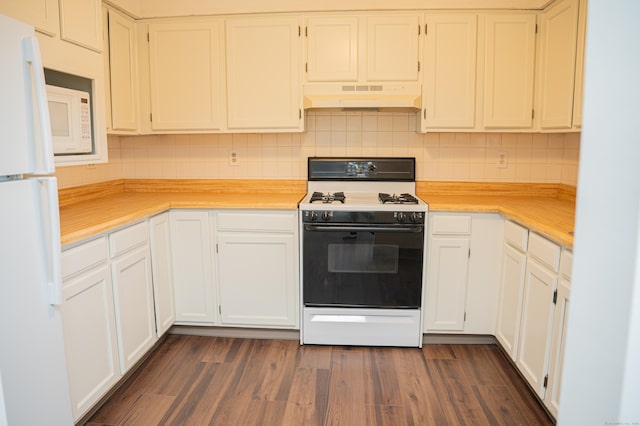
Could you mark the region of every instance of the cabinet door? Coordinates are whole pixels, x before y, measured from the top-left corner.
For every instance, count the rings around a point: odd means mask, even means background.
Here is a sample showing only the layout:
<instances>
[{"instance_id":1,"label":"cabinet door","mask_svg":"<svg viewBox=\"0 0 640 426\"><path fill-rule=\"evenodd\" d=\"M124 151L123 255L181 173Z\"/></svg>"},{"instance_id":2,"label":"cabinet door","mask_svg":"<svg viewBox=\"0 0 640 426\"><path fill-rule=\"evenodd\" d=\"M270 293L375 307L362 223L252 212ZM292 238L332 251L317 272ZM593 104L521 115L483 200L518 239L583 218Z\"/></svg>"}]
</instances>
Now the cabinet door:
<instances>
[{"instance_id":1,"label":"cabinet door","mask_svg":"<svg viewBox=\"0 0 640 426\"><path fill-rule=\"evenodd\" d=\"M545 394L544 380L548 367L553 315L553 294L557 284L557 276L534 260L528 259L527 263L525 281L517 359L516 364L526 379L540 398L544 398Z\"/></svg>"},{"instance_id":2,"label":"cabinet door","mask_svg":"<svg viewBox=\"0 0 640 426\"><path fill-rule=\"evenodd\" d=\"M60 39L100 52L101 52L103 47L102 32L102 25L101 0L59 0L60 22Z\"/></svg>"},{"instance_id":3,"label":"cabinet door","mask_svg":"<svg viewBox=\"0 0 640 426\"><path fill-rule=\"evenodd\" d=\"M285 17L265 17L261 18L227 19L226 26L227 101L228 123L229 129L259 129L268 130L289 129L302 130L301 98L300 93L300 28L297 18Z\"/></svg>"},{"instance_id":4,"label":"cabinet door","mask_svg":"<svg viewBox=\"0 0 640 426\"><path fill-rule=\"evenodd\" d=\"M426 16L425 80L423 88L423 101L425 105L423 130L438 128L473 128L475 124L476 64L477 15L456 14L454 15L430 15Z\"/></svg>"},{"instance_id":5,"label":"cabinet door","mask_svg":"<svg viewBox=\"0 0 640 426\"><path fill-rule=\"evenodd\" d=\"M306 79L310 82L343 81L357 81L358 77L358 16L331 16L329 17L316 17L308 18L305 30L307 46Z\"/></svg>"},{"instance_id":6,"label":"cabinet door","mask_svg":"<svg viewBox=\"0 0 640 426\"><path fill-rule=\"evenodd\" d=\"M123 374L127 371L152 347L156 340L155 331L155 321L153 299L153 290L151 274L150 252L148 245L119 257L111 263L116 323L121 372Z\"/></svg>"},{"instance_id":7,"label":"cabinet door","mask_svg":"<svg viewBox=\"0 0 640 426\"><path fill-rule=\"evenodd\" d=\"M220 42L220 24L216 21L196 22L160 23L149 24L149 42L152 130L218 130L221 125L222 88Z\"/></svg>"},{"instance_id":8,"label":"cabinet door","mask_svg":"<svg viewBox=\"0 0 640 426\"><path fill-rule=\"evenodd\" d=\"M539 113L541 129L571 129L574 97L574 83L578 11L578 0L562 0L541 14L540 25L540 67L538 88L539 92L539 101L536 107Z\"/></svg>"},{"instance_id":9,"label":"cabinet door","mask_svg":"<svg viewBox=\"0 0 640 426\"><path fill-rule=\"evenodd\" d=\"M417 15L404 15L402 16L373 16L367 17L367 81L417 81L419 73L419 19Z\"/></svg>"},{"instance_id":10,"label":"cabinet door","mask_svg":"<svg viewBox=\"0 0 640 426\"><path fill-rule=\"evenodd\" d=\"M580 128L582 124L583 88L584 64L584 56L585 42L586 26L587 0L581 0L579 3L578 30L577 38L576 61L576 67L574 87L573 118L573 127Z\"/></svg>"},{"instance_id":11,"label":"cabinet door","mask_svg":"<svg viewBox=\"0 0 640 426\"><path fill-rule=\"evenodd\" d=\"M498 309L498 315L495 335L505 350L515 362L517 355L518 339L520 328L520 322L525 278L526 260L526 255L507 244L504 245L501 282L501 288Z\"/></svg>"},{"instance_id":12,"label":"cabinet door","mask_svg":"<svg viewBox=\"0 0 640 426\"><path fill-rule=\"evenodd\" d=\"M108 13L108 55L109 67L108 82L111 110L111 129L118 131L136 131L138 127L138 101L137 70L136 61L137 55L135 22L111 9Z\"/></svg>"},{"instance_id":13,"label":"cabinet door","mask_svg":"<svg viewBox=\"0 0 640 426\"><path fill-rule=\"evenodd\" d=\"M533 103L535 39L536 16L531 14L497 14L485 16L484 99L484 128L528 128L532 127Z\"/></svg>"},{"instance_id":14,"label":"cabinet door","mask_svg":"<svg viewBox=\"0 0 640 426\"><path fill-rule=\"evenodd\" d=\"M17 1L4 1L0 2L0 13L34 26L39 31L52 36L58 34L59 28L58 0L21 0Z\"/></svg>"},{"instance_id":15,"label":"cabinet door","mask_svg":"<svg viewBox=\"0 0 640 426\"><path fill-rule=\"evenodd\" d=\"M180 211L171 211L170 216L171 252L175 298L176 322L183 324L214 324L216 319L214 308L215 304L210 235L209 216L208 212Z\"/></svg>"},{"instance_id":16,"label":"cabinet door","mask_svg":"<svg viewBox=\"0 0 640 426\"><path fill-rule=\"evenodd\" d=\"M113 299L112 284L108 266L104 266L71 280L65 281L63 285L64 302L61 307L66 358L74 421L79 420L93 405L99 401L120 377L120 370L118 364L117 346Z\"/></svg>"},{"instance_id":17,"label":"cabinet door","mask_svg":"<svg viewBox=\"0 0 640 426\"><path fill-rule=\"evenodd\" d=\"M150 237L152 272L155 308L156 330L158 338L162 335L172 326L175 321L175 308L174 297L173 276L171 260L171 247L169 219L169 213L165 213L150 218Z\"/></svg>"},{"instance_id":18,"label":"cabinet door","mask_svg":"<svg viewBox=\"0 0 640 426\"><path fill-rule=\"evenodd\" d=\"M561 278L557 290L555 312L553 322L553 330L549 365L547 389L544 399L545 405L557 420L558 415L560 391L561 391L561 382L564 353L569 306L570 288L570 282L565 278Z\"/></svg>"},{"instance_id":19,"label":"cabinet door","mask_svg":"<svg viewBox=\"0 0 640 426\"><path fill-rule=\"evenodd\" d=\"M228 325L279 327L294 328L297 324L297 265L298 259L295 247L295 238L293 234L242 233L220 232L218 236L218 246L219 288L221 312L221 324Z\"/></svg>"},{"instance_id":20,"label":"cabinet door","mask_svg":"<svg viewBox=\"0 0 640 426\"><path fill-rule=\"evenodd\" d=\"M425 331L438 330L464 330L464 324L470 241L469 237L432 237L429 242L430 255L427 276L426 307L427 305Z\"/></svg>"}]
</instances>

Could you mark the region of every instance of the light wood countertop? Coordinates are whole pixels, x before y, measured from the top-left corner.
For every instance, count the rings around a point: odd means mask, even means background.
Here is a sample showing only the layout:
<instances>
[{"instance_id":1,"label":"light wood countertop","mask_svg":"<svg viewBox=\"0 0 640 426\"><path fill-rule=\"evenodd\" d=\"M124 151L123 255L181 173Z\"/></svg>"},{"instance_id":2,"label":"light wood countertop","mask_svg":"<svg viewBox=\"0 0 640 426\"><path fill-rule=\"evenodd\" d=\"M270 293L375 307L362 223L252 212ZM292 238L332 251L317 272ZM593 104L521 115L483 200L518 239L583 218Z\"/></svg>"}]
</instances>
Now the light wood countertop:
<instances>
[{"instance_id":1,"label":"light wood countertop","mask_svg":"<svg viewBox=\"0 0 640 426\"><path fill-rule=\"evenodd\" d=\"M193 181L171 180L156 181L150 180L122 180L61 190L60 199L61 242L63 246L85 239L172 208L197 209L269 209L295 210L306 191L306 181ZM428 203L430 212L454 212L499 213L565 246L572 247L575 209L575 192L554 184L482 184L418 182L417 195Z\"/></svg>"}]
</instances>

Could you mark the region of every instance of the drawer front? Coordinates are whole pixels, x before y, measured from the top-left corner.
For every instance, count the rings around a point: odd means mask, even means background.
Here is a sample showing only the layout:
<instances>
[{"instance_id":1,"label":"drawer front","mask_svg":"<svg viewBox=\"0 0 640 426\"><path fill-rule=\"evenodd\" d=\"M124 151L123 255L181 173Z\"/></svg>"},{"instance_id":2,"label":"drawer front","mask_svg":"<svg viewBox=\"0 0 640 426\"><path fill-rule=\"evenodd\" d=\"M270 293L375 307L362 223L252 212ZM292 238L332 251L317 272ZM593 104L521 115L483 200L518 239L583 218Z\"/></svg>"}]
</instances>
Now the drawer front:
<instances>
[{"instance_id":1,"label":"drawer front","mask_svg":"<svg viewBox=\"0 0 640 426\"><path fill-rule=\"evenodd\" d=\"M246 231L264 231L287 232L295 232L297 225L297 210L290 212L277 212L272 213L256 212L223 212L217 213L217 230L223 230Z\"/></svg>"},{"instance_id":2,"label":"drawer front","mask_svg":"<svg viewBox=\"0 0 640 426\"><path fill-rule=\"evenodd\" d=\"M148 222L145 221L113 233L109 235L110 254L112 258L141 245L148 244L149 236Z\"/></svg>"},{"instance_id":3,"label":"drawer front","mask_svg":"<svg viewBox=\"0 0 640 426\"><path fill-rule=\"evenodd\" d=\"M62 268L62 275L64 281L73 276L106 263L108 258L106 237L102 237L64 251L61 258Z\"/></svg>"},{"instance_id":4,"label":"drawer front","mask_svg":"<svg viewBox=\"0 0 640 426\"><path fill-rule=\"evenodd\" d=\"M515 248L523 252L527 252L527 247L529 234L528 229L506 219L504 230L504 238L506 242Z\"/></svg>"},{"instance_id":5,"label":"drawer front","mask_svg":"<svg viewBox=\"0 0 640 426\"><path fill-rule=\"evenodd\" d=\"M537 234L531 233L529 240L528 253L544 264L554 272L559 272L560 254L561 248L556 244Z\"/></svg>"},{"instance_id":6,"label":"drawer front","mask_svg":"<svg viewBox=\"0 0 640 426\"><path fill-rule=\"evenodd\" d=\"M572 250L565 249L562 253L560 263L560 271L562 275L569 279L571 278L572 264L573 260L572 259Z\"/></svg>"},{"instance_id":7,"label":"drawer front","mask_svg":"<svg viewBox=\"0 0 640 426\"><path fill-rule=\"evenodd\" d=\"M435 214L430 216L429 219L431 223L432 235L469 235L471 232L471 216L467 215L439 215Z\"/></svg>"}]
</instances>

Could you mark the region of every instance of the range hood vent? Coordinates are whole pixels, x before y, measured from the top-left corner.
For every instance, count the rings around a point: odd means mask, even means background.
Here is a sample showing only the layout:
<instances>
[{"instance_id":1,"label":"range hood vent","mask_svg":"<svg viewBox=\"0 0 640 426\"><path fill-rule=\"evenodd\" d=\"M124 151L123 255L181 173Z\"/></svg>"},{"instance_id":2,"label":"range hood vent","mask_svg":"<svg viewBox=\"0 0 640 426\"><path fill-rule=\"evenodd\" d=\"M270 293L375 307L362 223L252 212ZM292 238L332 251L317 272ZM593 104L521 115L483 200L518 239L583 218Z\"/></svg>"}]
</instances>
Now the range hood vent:
<instances>
[{"instance_id":1,"label":"range hood vent","mask_svg":"<svg viewBox=\"0 0 640 426\"><path fill-rule=\"evenodd\" d=\"M376 84L372 85L356 84L308 84L303 86L304 96L304 109L327 108L358 110L403 109L417 110L421 108L421 84L414 84L390 84L386 85Z\"/></svg>"}]
</instances>

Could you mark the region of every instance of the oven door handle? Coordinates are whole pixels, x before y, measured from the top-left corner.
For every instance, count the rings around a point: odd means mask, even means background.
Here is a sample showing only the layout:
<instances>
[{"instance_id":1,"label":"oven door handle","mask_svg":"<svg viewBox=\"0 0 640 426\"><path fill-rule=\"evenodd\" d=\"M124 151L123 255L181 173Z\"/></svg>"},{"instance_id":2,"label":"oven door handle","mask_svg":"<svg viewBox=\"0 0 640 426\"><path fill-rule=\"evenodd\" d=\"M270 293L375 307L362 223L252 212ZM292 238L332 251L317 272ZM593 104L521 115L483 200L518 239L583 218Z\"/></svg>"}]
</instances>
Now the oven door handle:
<instances>
[{"instance_id":1,"label":"oven door handle","mask_svg":"<svg viewBox=\"0 0 640 426\"><path fill-rule=\"evenodd\" d=\"M304 227L305 231L337 232L383 232L406 233L419 233L423 231L423 227L421 226L398 227L386 226L343 226L321 225L305 225Z\"/></svg>"}]
</instances>

